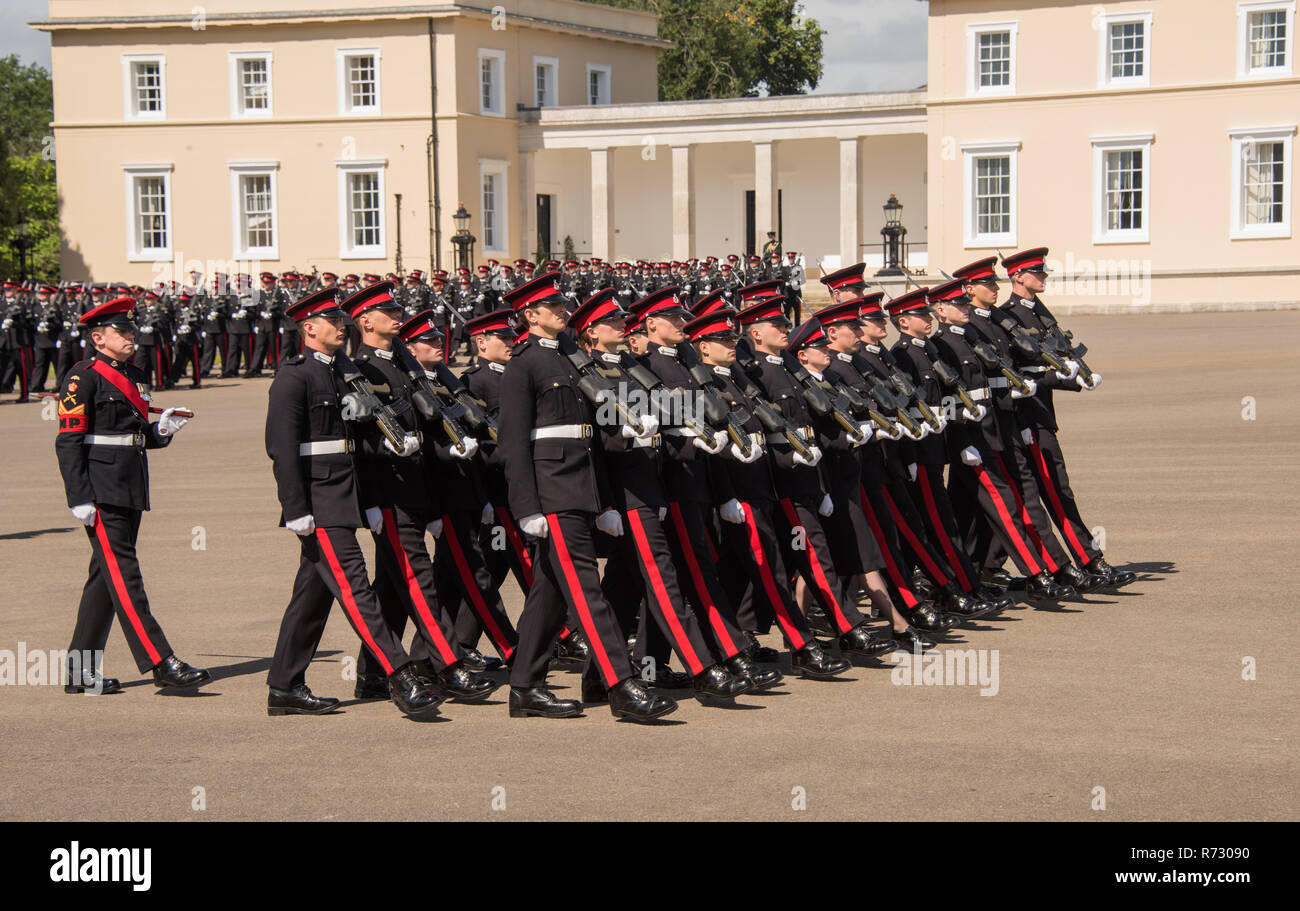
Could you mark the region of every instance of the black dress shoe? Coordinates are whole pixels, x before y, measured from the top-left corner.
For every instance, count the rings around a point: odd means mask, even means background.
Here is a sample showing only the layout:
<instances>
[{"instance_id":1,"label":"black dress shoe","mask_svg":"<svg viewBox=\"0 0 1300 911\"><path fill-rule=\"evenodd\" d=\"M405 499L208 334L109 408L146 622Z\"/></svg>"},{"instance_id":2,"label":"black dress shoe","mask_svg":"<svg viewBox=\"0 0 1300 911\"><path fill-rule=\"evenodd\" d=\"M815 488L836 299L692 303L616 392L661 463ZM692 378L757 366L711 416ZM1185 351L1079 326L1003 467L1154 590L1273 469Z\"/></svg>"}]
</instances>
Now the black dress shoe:
<instances>
[{"instance_id":1,"label":"black dress shoe","mask_svg":"<svg viewBox=\"0 0 1300 911\"><path fill-rule=\"evenodd\" d=\"M437 674L437 684L442 692L463 702L477 702L486 699L494 692L498 685L495 681L483 676L472 674L461 665L461 664L445 668Z\"/></svg>"},{"instance_id":2,"label":"black dress shoe","mask_svg":"<svg viewBox=\"0 0 1300 911\"><path fill-rule=\"evenodd\" d=\"M944 591L936 605L941 608L943 612L954 615L961 620L969 620L978 619L994 612L995 608L991 605L959 592Z\"/></svg>"},{"instance_id":3,"label":"black dress shoe","mask_svg":"<svg viewBox=\"0 0 1300 911\"><path fill-rule=\"evenodd\" d=\"M755 691L766 690L780 683L783 678L782 674L774 668L761 668L751 659L742 652L724 662L728 670L737 677L744 676L749 678L753 682Z\"/></svg>"},{"instance_id":4,"label":"black dress shoe","mask_svg":"<svg viewBox=\"0 0 1300 911\"><path fill-rule=\"evenodd\" d=\"M956 618L950 618L940 612L933 604L923 602L912 608L899 610L910 625L926 632L941 634L952 628L957 622Z\"/></svg>"},{"instance_id":5,"label":"black dress shoe","mask_svg":"<svg viewBox=\"0 0 1300 911\"><path fill-rule=\"evenodd\" d=\"M750 645L744 651L751 660L762 663L777 663L780 659L780 652L775 649L760 645L755 634L750 631L745 631L745 635Z\"/></svg>"},{"instance_id":6,"label":"black dress shoe","mask_svg":"<svg viewBox=\"0 0 1300 911\"><path fill-rule=\"evenodd\" d=\"M1016 602L1015 598L1004 591L991 586L979 585L971 595L988 603L996 605L999 611L1012 607Z\"/></svg>"},{"instance_id":7,"label":"black dress shoe","mask_svg":"<svg viewBox=\"0 0 1300 911\"><path fill-rule=\"evenodd\" d=\"M868 630L864 624L860 624L838 638L838 642L842 652L849 654L857 654L866 657L876 657L893 651L898 647L894 642L877 638Z\"/></svg>"},{"instance_id":8,"label":"black dress shoe","mask_svg":"<svg viewBox=\"0 0 1300 911\"><path fill-rule=\"evenodd\" d=\"M268 697L267 710L269 716L282 716L296 714L305 714L312 715L328 713L338 707L339 699L330 697L319 697L313 694L306 684L300 684L289 690L270 688Z\"/></svg>"},{"instance_id":9,"label":"black dress shoe","mask_svg":"<svg viewBox=\"0 0 1300 911\"><path fill-rule=\"evenodd\" d=\"M462 665L468 670L475 672L495 671L503 667L503 663L499 658L485 656L475 648L465 649Z\"/></svg>"},{"instance_id":10,"label":"black dress shoe","mask_svg":"<svg viewBox=\"0 0 1300 911\"><path fill-rule=\"evenodd\" d=\"M175 655L171 655L153 668L153 679L156 686L168 688L189 688L210 681L211 675L207 670L195 668L180 660Z\"/></svg>"},{"instance_id":11,"label":"black dress shoe","mask_svg":"<svg viewBox=\"0 0 1300 911\"><path fill-rule=\"evenodd\" d=\"M1101 555L1089 562L1088 567L1089 571L1108 577L1103 587L1112 588L1119 588L1130 584L1136 580L1136 574L1130 571L1117 569L1108 563Z\"/></svg>"},{"instance_id":12,"label":"black dress shoe","mask_svg":"<svg viewBox=\"0 0 1300 911\"><path fill-rule=\"evenodd\" d=\"M361 700L387 700L389 696L388 678L382 674L363 674L358 676L354 691L354 698Z\"/></svg>"},{"instance_id":13,"label":"black dress shoe","mask_svg":"<svg viewBox=\"0 0 1300 911\"><path fill-rule=\"evenodd\" d=\"M1063 588L1057 585L1050 574L1045 570L1027 579L1025 591L1027 597L1034 600L1061 600L1065 595Z\"/></svg>"},{"instance_id":14,"label":"black dress shoe","mask_svg":"<svg viewBox=\"0 0 1300 911\"><path fill-rule=\"evenodd\" d=\"M509 717L527 717L531 716L557 718L568 718L582 716L582 705L578 701L557 699L551 691L544 686L521 688L511 686L509 701Z\"/></svg>"},{"instance_id":15,"label":"black dress shoe","mask_svg":"<svg viewBox=\"0 0 1300 911\"><path fill-rule=\"evenodd\" d=\"M583 663L588 658L590 650L581 633L575 631L567 639L563 639L557 642L554 655L556 660L578 663Z\"/></svg>"},{"instance_id":16,"label":"black dress shoe","mask_svg":"<svg viewBox=\"0 0 1300 911\"><path fill-rule=\"evenodd\" d=\"M809 642L802 648L792 652L791 657L792 671L801 676L813 679L828 679L836 676L849 669L853 665L845 658L836 659L826 654L816 642Z\"/></svg>"},{"instance_id":17,"label":"black dress shoe","mask_svg":"<svg viewBox=\"0 0 1300 911\"><path fill-rule=\"evenodd\" d=\"M933 582L919 569L913 571L911 582L912 591L921 599L926 600L933 598L936 593L936 588Z\"/></svg>"},{"instance_id":18,"label":"black dress shoe","mask_svg":"<svg viewBox=\"0 0 1300 911\"><path fill-rule=\"evenodd\" d=\"M810 604L805 614L805 619L811 631L828 636L833 636L838 632L834 627L830 618L818 604Z\"/></svg>"},{"instance_id":19,"label":"black dress shoe","mask_svg":"<svg viewBox=\"0 0 1300 911\"><path fill-rule=\"evenodd\" d=\"M676 701L666 695L652 694L635 676L622 681L608 691L608 695L611 712L615 717L639 723L651 721L669 714L677 709L678 705Z\"/></svg>"},{"instance_id":20,"label":"black dress shoe","mask_svg":"<svg viewBox=\"0 0 1300 911\"><path fill-rule=\"evenodd\" d=\"M693 678L692 684L697 700L705 704L715 701L728 701L755 688L753 682L747 675L735 676L722 666L714 664Z\"/></svg>"},{"instance_id":21,"label":"black dress shoe","mask_svg":"<svg viewBox=\"0 0 1300 911\"><path fill-rule=\"evenodd\" d=\"M90 693L100 695L108 695L122 692L122 688L119 679L100 676L93 668L81 667L81 662L76 660L69 660L67 664L64 691L68 694Z\"/></svg>"},{"instance_id":22,"label":"black dress shoe","mask_svg":"<svg viewBox=\"0 0 1300 911\"><path fill-rule=\"evenodd\" d=\"M444 701L445 697L429 687L427 680L418 676L412 664L408 663L389 676L388 681L390 698L405 715L418 716L436 713L440 704Z\"/></svg>"},{"instance_id":23,"label":"black dress shoe","mask_svg":"<svg viewBox=\"0 0 1300 911\"><path fill-rule=\"evenodd\" d=\"M1070 586L1079 594L1086 594L1100 587L1104 580L1083 571L1072 564L1068 564L1057 571L1053 576L1053 580L1060 586Z\"/></svg>"},{"instance_id":24,"label":"black dress shoe","mask_svg":"<svg viewBox=\"0 0 1300 911\"><path fill-rule=\"evenodd\" d=\"M692 686L692 677L688 673L676 671L666 667L661 670L657 670L653 680L649 682L651 686L664 689L683 689Z\"/></svg>"},{"instance_id":25,"label":"black dress shoe","mask_svg":"<svg viewBox=\"0 0 1300 911\"><path fill-rule=\"evenodd\" d=\"M914 652L918 649L925 651L936 647L937 643L915 628L910 626L905 631L892 631L892 639L900 649Z\"/></svg>"},{"instance_id":26,"label":"black dress shoe","mask_svg":"<svg viewBox=\"0 0 1300 911\"><path fill-rule=\"evenodd\" d=\"M981 574L981 582L1003 589L1009 587L1012 581L1012 575L1004 569L998 568L996 569L984 569Z\"/></svg>"}]
</instances>

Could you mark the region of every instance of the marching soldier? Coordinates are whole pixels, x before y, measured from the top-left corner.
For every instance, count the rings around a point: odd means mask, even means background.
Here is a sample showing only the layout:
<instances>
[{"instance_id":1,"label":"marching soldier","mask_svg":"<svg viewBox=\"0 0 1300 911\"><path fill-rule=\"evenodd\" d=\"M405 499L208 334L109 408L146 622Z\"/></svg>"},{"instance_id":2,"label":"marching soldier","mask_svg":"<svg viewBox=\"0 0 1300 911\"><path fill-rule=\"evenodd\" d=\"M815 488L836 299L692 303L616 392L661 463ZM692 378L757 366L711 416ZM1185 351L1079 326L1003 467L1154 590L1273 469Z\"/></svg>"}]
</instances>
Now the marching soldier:
<instances>
[{"instance_id":1,"label":"marching soldier","mask_svg":"<svg viewBox=\"0 0 1300 911\"><path fill-rule=\"evenodd\" d=\"M253 314L253 329L254 341L252 357L243 376L249 378L261 376L269 358L274 358L278 327L281 317L281 292L276 288L274 272L264 271L258 276L262 286L252 292L246 306Z\"/></svg>"},{"instance_id":2,"label":"marching soldier","mask_svg":"<svg viewBox=\"0 0 1300 911\"><path fill-rule=\"evenodd\" d=\"M83 343L82 327L80 321L88 294L78 282L69 288L67 299L62 309L62 327L59 335L56 359L56 383L61 388L65 379L74 365L82 359Z\"/></svg>"},{"instance_id":3,"label":"marching soldier","mask_svg":"<svg viewBox=\"0 0 1300 911\"><path fill-rule=\"evenodd\" d=\"M211 285L211 295L202 301L200 336L202 340L201 374L205 377L212 377L217 353L221 352L224 360L225 313L228 293L224 273L217 273Z\"/></svg>"},{"instance_id":4,"label":"marching soldier","mask_svg":"<svg viewBox=\"0 0 1300 911\"><path fill-rule=\"evenodd\" d=\"M95 665L81 666L80 655L103 653L115 613L141 673L151 672L156 686L186 690L211 680L208 671L195 668L177 658L150 609L135 549L142 515L150 506L146 449L166 448L191 415L176 407L163 410L156 424L149 421L150 407L143 389L144 376L129 362L134 352L134 298L119 298L88 311L80 320L95 350L94 356L75 364L59 393L59 429L55 445L68 504L74 516L86 526L93 553L71 642L65 693L115 693L122 688L116 679L102 677Z\"/></svg>"},{"instance_id":5,"label":"marching soldier","mask_svg":"<svg viewBox=\"0 0 1300 911\"><path fill-rule=\"evenodd\" d=\"M227 336L221 376L227 378L239 376L241 363L246 371L251 370L252 352L251 345L254 323L258 316L250 276L242 273L236 276L236 285L227 322Z\"/></svg>"},{"instance_id":6,"label":"marching soldier","mask_svg":"<svg viewBox=\"0 0 1300 911\"><path fill-rule=\"evenodd\" d=\"M184 377L187 364L192 365L193 375L192 388L199 388L201 383L200 320L193 297L187 290L180 294L176 311L175 354L170 383L174 386Z\"/></svg>"}]
</instances>

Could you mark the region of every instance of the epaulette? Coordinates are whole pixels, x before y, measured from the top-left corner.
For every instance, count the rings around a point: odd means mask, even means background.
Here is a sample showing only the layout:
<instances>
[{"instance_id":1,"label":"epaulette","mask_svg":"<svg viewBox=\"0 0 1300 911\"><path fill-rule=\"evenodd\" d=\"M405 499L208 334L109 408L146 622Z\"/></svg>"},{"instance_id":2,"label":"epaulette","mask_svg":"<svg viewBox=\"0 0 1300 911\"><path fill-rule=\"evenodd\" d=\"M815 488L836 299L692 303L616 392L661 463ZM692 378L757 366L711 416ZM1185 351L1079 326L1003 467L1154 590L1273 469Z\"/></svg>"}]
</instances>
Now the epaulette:
<instances>
[{"instance_id":1,"label":"epaulette","mask_svg":"<svg viewBox=\"0 0 1300 911\"><path fill-rule=\"evenodd\" d=\"M304 362L304 355L300 353L291 356L285 359L281 363L284 365L296 365Z\"/></svg>"},{"instance_id":2,"label":"epaulette","mask_svg":"<svg viewBox=\"0 0 1300 911\"><path fill-rule=\"evenodd\" d=\"M466 369L462 371L462 377L473 373L477 371L481 368L482 362L477 360L473 364L469 365Z\"/></svg>"},{"instance_id":3,"label":"epaulette","mask_svg":"<svg viewBox=\"0 0 1300 911\"><path fill-rule=\"evenodd\" d=\"M352 355L352 359L354 363L364 363L369 361L369 354L363 352Z\"/></svg>"}]
</instances>

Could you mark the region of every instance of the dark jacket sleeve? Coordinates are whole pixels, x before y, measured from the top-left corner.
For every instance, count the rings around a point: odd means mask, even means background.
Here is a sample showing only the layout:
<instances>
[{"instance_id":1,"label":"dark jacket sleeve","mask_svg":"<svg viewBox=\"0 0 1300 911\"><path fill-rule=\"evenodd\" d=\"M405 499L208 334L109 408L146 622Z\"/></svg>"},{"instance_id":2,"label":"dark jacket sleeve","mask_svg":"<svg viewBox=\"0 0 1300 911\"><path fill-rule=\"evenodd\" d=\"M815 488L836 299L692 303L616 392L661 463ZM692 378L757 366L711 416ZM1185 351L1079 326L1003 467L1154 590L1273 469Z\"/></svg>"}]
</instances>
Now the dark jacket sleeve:
<instances>
[{"instance_id":1,"label":"dark jacket sleeve","mask_svg":"<svg viewBox=\"0 0 1300 911\"><path fill-rule=\"evenodd\" d=\"M305 379L295 370L281 370L274 379L270 389L265 435L266 450L273 463L273 470L284 519L297 519L311 513L306 482L302 473L303 463L298 454L298 443L309 436L304 432L308 421Z\"/></svg>"},{"instance_id":2,"label":"dark jacket sleeve","mask_svg":"<svg viewBox=\"0 0 1300 911\"><path fill-rule=\"evenodd\" d=\"M504 464L509 493L509 507L512 514L519 519L542 512L531 457L531 432L535 425L535 392L531 374L526 363L514 360L507 365L500 387L500 435L499 448Z\"/></svg>"}]
</instances>

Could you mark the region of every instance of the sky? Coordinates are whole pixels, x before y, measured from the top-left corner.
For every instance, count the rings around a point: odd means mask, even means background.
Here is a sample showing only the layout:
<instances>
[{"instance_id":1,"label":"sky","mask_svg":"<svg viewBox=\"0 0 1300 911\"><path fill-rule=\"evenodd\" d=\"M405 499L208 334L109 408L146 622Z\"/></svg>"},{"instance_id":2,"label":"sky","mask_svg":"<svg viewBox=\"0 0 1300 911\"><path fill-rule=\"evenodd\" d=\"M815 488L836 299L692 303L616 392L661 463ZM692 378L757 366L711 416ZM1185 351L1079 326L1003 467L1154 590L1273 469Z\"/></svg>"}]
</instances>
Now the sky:
<instances>
[{"instance_id":1,"label":"sky","mask_svg":"<svg viewBox=\"0 0 1300 911\"><path fill-rule=\"evenodd\" d=\"M925 82L926 23L928 4L914 0L803 0L804 8L825 29L823 61L824 76L815 93L828 93L889 91L916 88ZM47 0L0 0L0 57L15 53L26 62L35 62L50 68L49 35L26 27L25 22L44 18L48 13Z\"/></svg>"}]
</instances>

